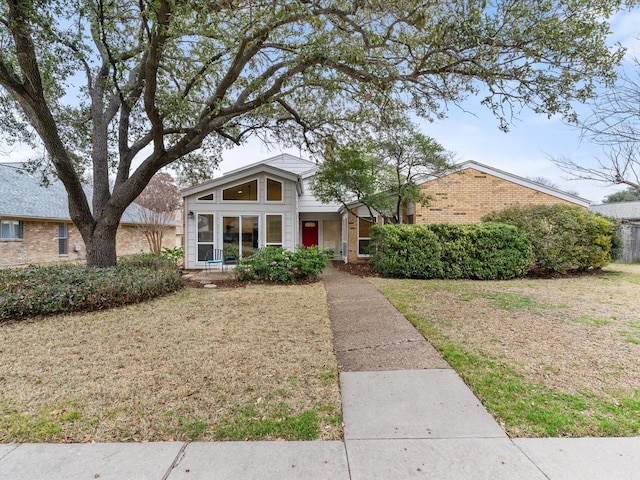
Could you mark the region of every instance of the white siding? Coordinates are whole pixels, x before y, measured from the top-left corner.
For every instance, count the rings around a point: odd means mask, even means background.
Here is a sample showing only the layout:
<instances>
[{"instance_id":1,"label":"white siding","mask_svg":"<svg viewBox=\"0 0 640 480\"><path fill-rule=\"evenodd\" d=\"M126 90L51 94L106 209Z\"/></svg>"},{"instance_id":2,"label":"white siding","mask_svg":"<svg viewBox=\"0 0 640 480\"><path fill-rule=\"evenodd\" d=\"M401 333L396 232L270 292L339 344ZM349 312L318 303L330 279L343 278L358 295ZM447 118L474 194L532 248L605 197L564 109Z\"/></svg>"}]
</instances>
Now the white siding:
<instances>
[{"instance_id":1,"label":"white siding","mask_svg":"<svg viewBox=\"0 0 640 480\"><path fill-rule=\"evenodd\" d=\"M287 154L283 154L269 159L262 162L268 165L300 175L316 167L316 163Z\"/></svg>"},{"instance_id":2,"label":"white siding","mask_svg":"<svg viewBox=\"0 0 640 480\"><path fill-rule=\"evenodd\" d=\"M303 179L303 192L299 199L299 212L312 212L335 213L339 211L341 205L335 204L324 204L317 199L311 192L310 185L311 177Z\"/></svg>"}]
</instances>

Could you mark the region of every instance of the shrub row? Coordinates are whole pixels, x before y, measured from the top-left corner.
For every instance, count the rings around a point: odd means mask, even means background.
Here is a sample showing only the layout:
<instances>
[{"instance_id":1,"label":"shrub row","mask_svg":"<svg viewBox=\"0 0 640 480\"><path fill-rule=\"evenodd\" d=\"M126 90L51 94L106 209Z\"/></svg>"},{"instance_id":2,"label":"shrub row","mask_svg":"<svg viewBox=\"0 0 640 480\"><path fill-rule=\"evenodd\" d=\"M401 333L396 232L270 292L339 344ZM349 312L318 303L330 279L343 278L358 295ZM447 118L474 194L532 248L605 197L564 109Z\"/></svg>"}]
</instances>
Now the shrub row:
<instances>
[{"instance_id":1,"label":"shrub row","mask_svg":"<svg viewBox=\"0 0 640 480\"><path fill-rule=\"evenodd\" d=\"M49 266L33 266L0 270L0 321L23 318L31 316L82 311L93 311L140 302L177 290L184 285L173 262L151 254L142 254L121 258L117 267L107 268L88 268L82 265L64 264Z\"/></svg>"},{"instance_id":2,"label":"shrub row","mask_svg":"<svg viewBox=\"0 0 640 480\"><path fill-rule=\"evenodd\" d=\"M258 250L255 254L249 257L243 257L235 268L236 276L239 280L254 280L268 282L276 282L295 283L301 280L314 279L326 267L327 261L331 254L328 250L312 247L308 248L300 247L294 252L280 247L267 246Z\"/></svg>"},{"instance_id":3,"label":"shrub row","mask_svg":"<svg viewBox=\"0 0 640 480\"><path fill-rule=\"evenodd\" d=\"M538 273L565 272L572 270L583 270L603 267L619 256L622 246L619 222L588 211L579 207L558 204L510 208L499 212L495 212L484 217L483 221L500 222L515 226L527 236L533 248L534 256L532 270Z\"/></svg>"},{"instance_id":4,"label":"shrub row","mask_svg":"<svg viewBox=\"0 0 640 480\"><path fill-rule=\"evenodd\" d=\"M423 279L443 278L450 279L508 279L526 275L532 260L531 246L525 235L512 226L496 223L458 225L450 224L400 225L373 226L371 239L372 249L371 262L375 269L384 276Z\"/></svg>"}]
</instances>

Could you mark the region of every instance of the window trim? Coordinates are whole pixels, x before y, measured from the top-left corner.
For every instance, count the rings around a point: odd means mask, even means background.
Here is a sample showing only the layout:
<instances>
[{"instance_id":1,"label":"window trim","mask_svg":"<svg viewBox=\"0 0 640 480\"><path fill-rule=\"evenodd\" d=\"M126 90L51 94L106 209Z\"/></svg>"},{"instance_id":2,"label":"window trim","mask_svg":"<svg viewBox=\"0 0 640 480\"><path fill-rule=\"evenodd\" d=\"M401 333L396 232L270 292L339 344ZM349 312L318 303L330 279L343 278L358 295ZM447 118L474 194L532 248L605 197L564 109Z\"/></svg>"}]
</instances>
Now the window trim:
<instances>
[{"instance_id":1,"label":"window trim","mask_svg":"<svg viewBox=\"0 0 640 480\"><path fill-rule=\"evenodd\" d=\"M284 239L284 215L277 213L266 213L264 221L264 246L271 246L284 247L283 237ZM280 217L280 228L281 226L280 235L280 242L268 242L268 238L269 226L268 217Z\"/></svg>"},{"instance_id":2,"label":"window trim","mask_svg":"<svg viewBox=\"0 0 640 480\"><path fill-rule=\"evenodd\" d=\"M195 201L197 203L211 204L216 202L216 193L215 191L211 191L205 195L202 195L196 196ZM213 199L209 200L202 199L202 197L208 196L212 194L212 198Z\"/></svg>"},{"instance_id":3,"label":"window trim","mask_svg":"<svg viewBox=\"0 0 640 480\"><path fill-rule=\"evenodd\" d=\"M9 241L16 241L24 239L24 225L23 221L19 220L9 219L0 219L0 240ZM6 237L3 236L3 230L2 225L4 222L8 222L10 226L9 228L10 232L10 236ZM16 224L18 227L18 233L16 236Z\"/></svg>"},{"instance_id":4,"label":"window trim","mask_svg":"<svg viewBox=\"0 0 640 480\"><path fill-rule=\"evenodd\" d=\"M280 203L284 203L284 182L271 177L266 176L265 179L265 202L271 204ZM270 181L280 184L280 200L269 200L268 198L269 190L268 186L269 182Z\"/></svg>"},{"instance_id":5,"label":"window trim","mask_svg":"<svg viewBox=\"0 0 640 480\"><path fill-rule=\"evenodd\" d=\"M216 216L214 213L198 212L196 214L196 231L195 235L196 251L196 262L203 262L206 260L199 258L200 245L207 245L208 249L214 249L216 244L216 240L215 236L216 230L215 224ZM199 240L198 219L201 216L211 216L212 236L212 241L208 241L202 242Z\"/></svg>"},{"instance_id":6,"label":"window trim","mask_svg":"<svg viewBox=\"0 0 640 480\"><path fill-rule=\"evenodd\" d=\"M254 204L259 202L261 190L260 185L259 179L256 177L254 178L245 179L245 180L229 186L225 188L221 188L221 199L222 203L236 204L241 203ZM226 190L230 190L246 184L253 183L254 181L256 184L256 191L255 200L228 200L224 198L224 193Z\"/></svg>"},{"instance_id":7,"label":"window trim","mask_svg":"<svg viewBox=\"0 0 640 480\"><path fill-rule=\"evenodd\" d=\"M65 222L60 222L58 225L58 256L69 256L69 225ZM61 235L62 232L65 235ZM64 232L61 231L64 230Z\"/></svg>"},{"instance_id":8,"label":"window trim","mask_svg":"<svg viewBox=\"0 0 640 480\"><path fill-rule=\"evenodd\" d=\"M370 218L372 219L371 226L376 225L378 221L378 216L370 217L364 217L357 216L357 235L356 242L357 256L365 258L371 256L368 254L360 253L360 240L371 240L371 237L360 237L360 220L365 221Z\"/></svg>"}]
</instances>

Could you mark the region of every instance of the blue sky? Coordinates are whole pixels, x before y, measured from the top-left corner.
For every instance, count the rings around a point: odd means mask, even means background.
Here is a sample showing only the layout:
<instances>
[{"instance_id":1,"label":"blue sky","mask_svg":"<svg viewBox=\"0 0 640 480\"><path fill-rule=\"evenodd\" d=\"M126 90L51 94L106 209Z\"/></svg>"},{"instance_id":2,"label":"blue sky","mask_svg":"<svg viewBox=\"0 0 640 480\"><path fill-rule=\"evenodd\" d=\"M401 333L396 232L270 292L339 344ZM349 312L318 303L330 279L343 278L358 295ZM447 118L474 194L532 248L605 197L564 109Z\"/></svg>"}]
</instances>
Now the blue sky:
<instances>
[{"instance_id":1,"label":"blue sky","mask_svg":"<svg viewBox=\"0 0 640 480\"><path fill-rule=\"evenodd\" d=\"M422 132L435 139L446 148L456 153L458 161L473 160L524 177L545 177L561 188L576 192L581 196L595 203L600 203L603 198L609 194L622 189L618 186L606 186L600 183L583 181L569 181L566 174L561 171L548 158L568 157L585 165L594 164L594 157L603 155L600 147L580 138L580 131L575 127L566 125L558 118L548 119L525 109L507 134L499 130L497 121L487 109L479 104L479 100L469 99L463 107L474 114L451 109L447 119L433 123L421 123ZM613 34L611 38L612 42L619 42L627 48L627 65L632 58L640 56L640 9L630 13L618 14L611 21ZM245 146L238 147L225 153L220 171L225 172L283 152L300 155L299 151L292 149L285 150L269 149L257 141L253 141Z\"/></svg>"}]
</instances>

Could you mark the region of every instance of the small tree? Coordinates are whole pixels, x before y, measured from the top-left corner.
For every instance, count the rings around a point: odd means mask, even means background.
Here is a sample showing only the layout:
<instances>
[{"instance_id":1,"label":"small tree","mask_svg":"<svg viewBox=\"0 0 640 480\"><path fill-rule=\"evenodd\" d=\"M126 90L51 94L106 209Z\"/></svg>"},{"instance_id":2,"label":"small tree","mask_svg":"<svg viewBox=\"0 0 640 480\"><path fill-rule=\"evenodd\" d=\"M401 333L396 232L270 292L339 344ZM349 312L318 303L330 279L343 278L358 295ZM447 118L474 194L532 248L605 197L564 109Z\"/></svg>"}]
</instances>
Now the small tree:
<instances>
[{"instance_id":1,"label":"small tree","mask_svg":"<svg viewBox=\"0 0 640 480\"><path fill-rule=\"evenodd\" d=\"M409 203L428 203L429 197L422 193L419 184L426 179L437 177L453 169L453 155L433 139L419 132L414 124L404 120L390 124L380 131L375 139L368 140L339 149L336 155L330 155L320 167L312 182L311 188L315 195L324 203L337 202L346 207L353 202L362 203L369 211L369 217L374 218L373 210L379 212L388 223L398 224L403 223L404 210Z\"/></svg>"},{"instance_id":2,"label":"small tree","mask_svg":"<svg viewBox=\"0 0 640 480\"><path fill-rule=\"evenodd\" d=\"M157 255L161 254L164 235L175 226L175 213L181 206L181 195L174 183L173 178L170 174L162 172L155 175L141 194L136 200L136 217L139 222L137 226L144 235L148 242L150 250Z\"/></svg>"}]
</instances>

